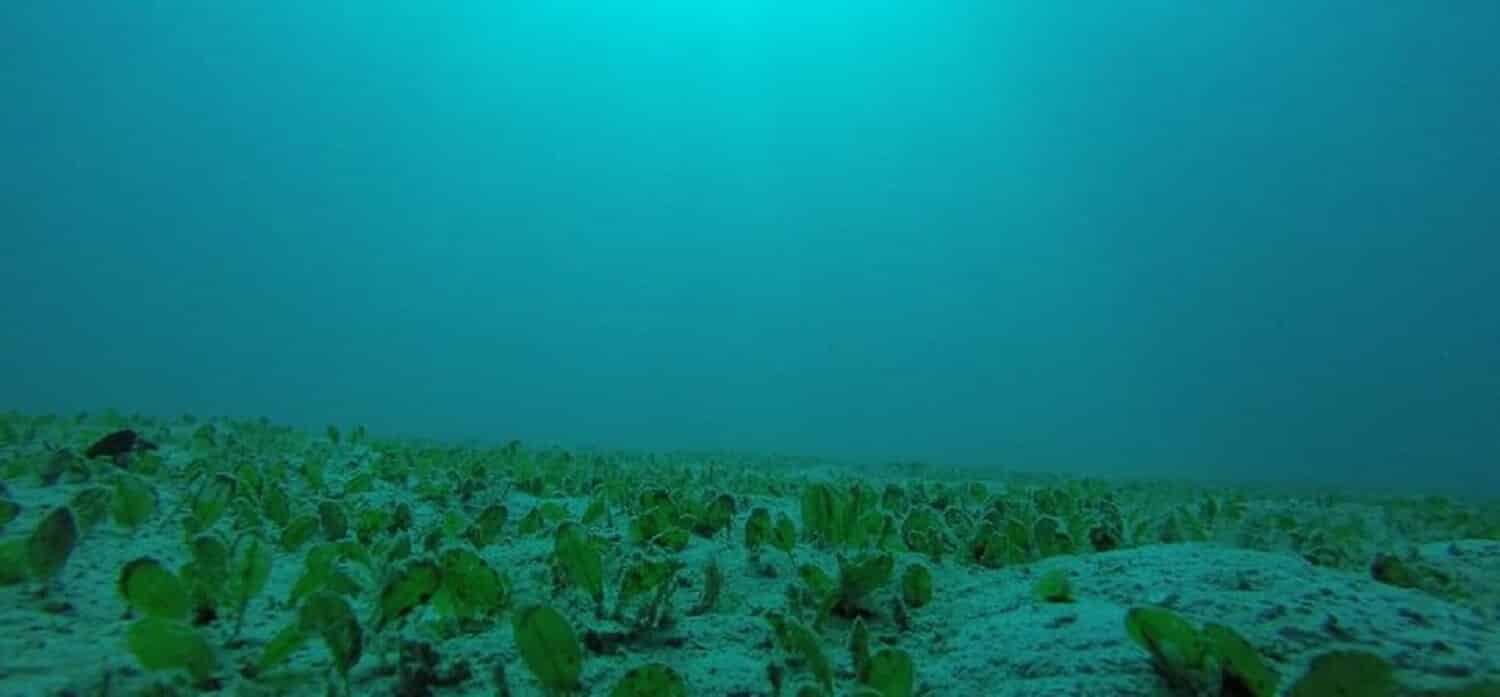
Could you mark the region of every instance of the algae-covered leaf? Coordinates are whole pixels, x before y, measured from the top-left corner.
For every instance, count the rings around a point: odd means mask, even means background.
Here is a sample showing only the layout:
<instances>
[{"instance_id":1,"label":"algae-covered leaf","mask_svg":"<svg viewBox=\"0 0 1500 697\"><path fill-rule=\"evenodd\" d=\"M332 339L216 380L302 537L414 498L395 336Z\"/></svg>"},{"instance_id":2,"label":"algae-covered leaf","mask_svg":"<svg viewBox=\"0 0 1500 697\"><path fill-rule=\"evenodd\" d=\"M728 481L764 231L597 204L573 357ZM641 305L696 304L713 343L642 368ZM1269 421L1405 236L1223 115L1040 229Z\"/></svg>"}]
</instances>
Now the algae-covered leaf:
<instances>
[{"instance_id":1,"label":"algae-covered leaf","mask_svg":"<svg viewBox=\"0 0 1500 697\"><path fill-rule=\"evenodd\" d=\"M901 537L908 549L937 558L944 551L943 536L940 528L943 524L934 511L926 507L916 507L910 511L902 521L901 528Z\"/></svg>"},{"instance_id":2,"label":"algae-covered leaf","mask_svg":"<svg viewBox=\"0 0 1500 697\"><path fill-rule=\"evenodd\" d=\"M265 527L264 519L254 499L248 496L239 496L232 499L230 505L231 514L229 515L232 530L259 530Z\"/></svg>"},{"instance_id":3,"label":"algae-covered leaf","mask_svg":"<svg viewBox=\"0 0 1500 697\"><path fill-rule=\"evenodd\" d=\"M599 551L589 539L582 526L574 523L564 523L557 528L555 533L554 556L561 565L570 580L584 590L598 603L602 603L604 599L604 587L603 564Z\"/></svg>"},{"instance_id":4,"label":"algae-covered leaf","mask_svg":"<svg viewBox=\"0 0 1500 697\"><path fill-rule=\"evenodd\" d=\"M314 456L303 459L299 468L310 489L314 492L320 492L324 489L325 481L326 461L319 457Z\"/></svg>"},{"instance_id":5,"label":"algae-covered leaf","mask_svg":"<svg viewBox=\"0 0 1500 697\"><path fill-rule=\"evenodd\" d=\"M463 548L455 548L445 551L440 560L441 584L433 600L435 606L446 614L464 618L480 616L503 608L509 598L509 587L504 578L473 551Z\"/></svg>"},{"instance_id":6,"label":"algae-covered leaf","mask_svg":"<svg viewBox=\"0 0 1500 697\"><path fill-rule=\"evenodd\" d=\"M202 636L191 627L185 624L159 617L148 616L131 624L127 631L127 646L143 667L149 670L185 669L197 683L210 683L217 669L217 658L212 648Z\"/></svg>"},{"instance_id":7,"label":"algae-covered leaf","mask_svg":"<svg viewBox=\"0 0 1500 697\"><path fill-rule=\"evenodd\" d=\"M340 556L362 566L367 570L373 572L373 558L370 551L362 544L354 540L346 540L337 544Z\"/></svg>"},{"instance_id":8,"label":"algae-covered leaf","mask_svg":"<svg viewBox=\"0 0 1500 697\"><path fill-rule=\"evenodd\" d=\"M905 489L893 482L887 484L881 496L881 506L888 511L897 514L905 513L907 506L907 495Z\"/></svg>"},{"instance_id":9,"label":"algae-covered leaf","mask_svg":"<svg viewBox=\"0 0 1500 697\"><path fill-rule=\"evenodd\" d=\"M368 507L358 509L354 515L354 527L356 540L363 545L370 545L374 543L378 534L387 531L391 514L383 509L379 508Z\"/></svg>"},{"instance_id":10,"label":"algae-covered leaf","mask_svg":"<svg viewBox=\"0 0 1500 697\"><path fill-rule=\"evenodd\" d=\"M856 618L851 629L849 647L853 665L856 673L860 680L864 680L868 674L870 655L870 638L868 629L862 618Z\"/></svg>"},{"instance_id":11,"label":"algae-covered leaf","mask_svg":"<svg viewBox=\"0 0 1500 697\"><path fill-rule=\"evenodd\" d=\"M138 476L123 472L118 474L115 480L115 488L112 504L112 512L116 523L125 528L133 530L146 522L154 512L157 504L157 496L154 489Z\"/></svg>"},{"instance_id":12,"label":"algae-covered leaf","mask_svg":"<svg viewBox=\"0 0 1500 697\"><path fill-rule=\"evenodd\" d=\"M623 605L633 598L653 591L672 577L680 567L680 562L673 560L645 560L630 566L621 577L620 590L618 596L618 602Z\"/></svg>"},{"instance_id":13,"label":"algae-covered leaf","mask_svg":"<svg viewBox=\"0 0 1500 697\"><path fill-rule=\"evenodd\" d=\"M0 586L14 585L26 581L30 576L30 566L26 541L22 539L8 539L0 542Z\"/></svg>"},{"instance_id":14,"label":"algae-covered leaf","mask_svg":"<svg viewBox=\"0 0 1500 697\"><path fill-rule=\"evenodd\" d=\"M322 637L335 662L335 667L341 675L347 677L348 672L359 660L362 654L363 633L351 608L343 598L330 592L321 591L310 596L299 612L299 622L304 632L315 633Z\"/></svg>"},{"instance_id":15,"label":"algae-covered leaf","mask_svg":"<svg viewBox=\"0 0 1500 697\"><path fill-rule=\"evenodd\" d=\"M767 509L763 507L757 507L752 509L746 521L744 537L744 544L750 551L756 551L762 546L771 542L772 534L771 518Z\"/></svg>"},{"instance_id":16,"label":"algae-covered leaf","mask_svg":"<svg viewBox=\"0 0 1500 697\"><path fill-rule=\"evenodd\" d=\"M1203 626L1201 633L1208 646L1208 650L1218 660L1224 686L1232 684L1239 688L1233 693L1248 695L1252 697L1275 697L1280 680L1279 674L1267 664L1256 649L1238 633L1226 626L1214 623L1208 623Z\"/></svg>"},{"instance_id":17,"label":"algae-covered leaf","mask_svg":"<svg viewBox=\"0 0 1500 697\"><path fill-rule=\"evenodd\" d=\"M290 500L282 487L275 483L268 483L262 494L262 512L265 517L275 523L278 527L285 528L290 520L291 512Z\"/></svg>"},{"instance_id":18,"label":"algae-covered leaf","mask_svg":"<svg viewBox=\"0 0 1500 697\"><path fill-rule=\"evenodd\" d=\"M566 692L578 689L583 657L576 635L565 617L552 608L538 605L527 608L513 616L513 626L516 643L524 661L545 689L552 691Z\"/></svg>"},{"instance_id":19,"label":"algae-covered leaf","mask_svg":"<svg viewBox=\"0 0 1500 697\"><path fill-rule=\"evenodd\" d=\"M191 513L199 529L206 529L211 527L219 520L238 487L238 482L231 474L220 472L204 483L191 499Z\"/></svg>"},{"instance_id":20,"label":"algae-covered leaf","mask_svg":"<svg viewBox=\"0 0 1500 697\"><path fill-rule=\"evenodd\" d=\"M661 488L652 488L640 492L637 498L637 505L640 510L648 510L656 507L673 508L675 505L672 499L672 494L667 489Z\"/></svg>"},{"instance_id":21,"label":"algae-covered leaf","mask_svg":"<svg viewBox=\"0 0 1500 697\"><path fill-rule=\"evenodd\" d=\"M706 614L713 611L718 602L723 589L724 576L716 558L710 558L704 566L702 590L700 597L696 604L688 610L688 615L695 616Z\"/></svg>"},{"instance_id":22,"label":"algae-covered leaf","mask_svg":"<svg viewBox=\"0 0 1500 697\"><path fill-rule=\"evenodd\" d=\"M165 464L163 458L155 452L141 452L137 451L128 463L128 471L144 476L153 476L160 472Z\"/></svg>"},{"instance_id":23,"label":"algae-covered leaf","mask_svg":"<svg viewBox=\"0 0 1500 697\"><path fill-rule=\"evenodd\" d=\"M930 602L932 595L932 579L930 571L924 566L920 564L911 564L906 568L902 578L902 599L909 608L921 608Z\"/></svg>"},{"instance_id":24,"label":"algae-covered leaf","mask_svg":"<svg viewBox=\"0 0 1500 697\"><path fill-rule=\"evenodd\" d=\"M482 511L476 520L476 524L480 526L489 536L497 535L502 529L508 518L508 509L504 504L496 503L488 506Z\"/></svg>"},{"instance_id":25,"label":"algae-covered leaf","mask_svg":"<svg viewBox=\"0 0 1500 697\"><path fill-rule=\"evenodd\" d=\"M300 617L299 621L290 623L275 635L266 645L263 650L260 658L255 665L257 672L263 672L274 667L287 659L307 641L310 634L302 629Z\"/></svg>"},{"instance_id":26,"label":"algae-covered leaf","mask_svg":"<svg viewBox=\"0 0 1500 697\"><path fill-rule=\"evenodd\" d=\"M108 488L100 486L93 486L79 491L68 501L68 507L73 510L78 528L82 533L86 533L94 527L108 513L113 492Z\"/></svg>"},{"instance_id":27,"label":"algae-covered leaf","mask_svg":"<svg viewBox=\"0 0 1500 697\"><path fill-rule=\"evenodd\" d=\"M1287 692L1287 697L1322 697L1344 695L1363 697L1392 697L1398 693L1398 686L1390 662L1376 654L1355 650L1335 650L1318 656L1313 659L1307 671Z\"/></svg>"},{"instance_id":28,"label":"algae-covered leaf","mask_svg":"<svg viewBox=\"0 0 1500 697\"><path fill-rule=\"evenodd\" d=\"M355 494L366 493L373 491L375 479L373 474L369 472L360 472L349 479L345 484L343 492L345 497L351 496Z\"/></svg>"},{"instance_id":29,"label":"algae-covered leaf","mask_svg":"<svg viewBox=\"0 0 1500 697\"><path fill-rule=\"evenodd\" d=\"M827 693L831 693L833 688L833 671L831 663L822 649L816 634L804 625L792 620L785 620L779 628L784 650L803 659L815 678Z\"/></svg>"},{"instance_id":30,"label":"algae-covered leaf","mask_svg":"<svg viewBox=\"0 0 1500 697\"><path fill-rule=\"evenodd\" d=\"M804 489L801 498L801 509L804 532L813 540L825 546L840 542L837 523L840 515L839 502L833 491L832 487L825 483L814 483Z\"/></svg>"},{"instance_id":31,"label":"algae-covered leaf","mask_svg":"<svg viewBox=\"0 0 1500 697\"><path fill-rule=\"evenodd\" d=\"M691 533L689 527L691 523L691 517L685 513L679 512L668 498L665 503L660 503L637 513L630 523L630 535L632 540L641 544L648 544L680 552L690 541Z\"/></svg>"},{"instance_id":32,"label":"algae-covered leaf","mask_svg":"<svg viewBox=\"0 0 1500 697\"><path fill-rule=\"evenodd\" d=\"M611 697L687 697L686 683L675 670L663 663L652 663L632 669L623 676L610 693Z\"/></svg>"},{"instance_id":33,"label":"algae-covered leaf","mask_svg":"<svg viewBox=\"0 0 1500 697\"><path fill-rule=\"evenodd\" d=\"M1158 607L1143 606L1131 608L1127 611L1125 622L1128 636L1142 648L1152 651L1154 646L1164 641L1175 643L1184 648L1184 656L1190 658L1202 655L1203 649L1198 632L1188 622L1172 611Z\"/></svg>"},{"instance_id":34,"label":"algae-covered leaf","mask_svg":"<svg viewBox=\"0 0 1500 697\"><path fill-rule=\"evenodd\" d=\"M544 519L548 523L555 523L567 519L569 514L566 508L560 502L548 500L542 503L539 510Z\"/></svg>"},{"instance_id":35,"label":"algae-covered leaf","mask_svg":"<svg viewBox=\"0 0 1500 697\"><path fill-rule=\"evenodd\" d=\"M305 556L303 572L294 585L288 599L289 603L295 605L303 598L325 587L333 577L335 566L340 554L340 546L330 543L325 543L312 546Z\"/></svg>"},{"instance_id":36,"label":"algae-covered leaf","mask_svg":"<svg viewBox=\"0 0 1500 697\"><path fill-rule=\"evenodd\" d=\"M545 521L541 513L540 508L532 508L520 521L517 526L517 532L519 535L526 536L537 534L543 530L545 526Z\"/></svg>"},{"instance_id":37,"label":"algae-covered leaf","mask_svg":"<svg viewBox=\"0 0 1500 697\"><path fill-rule=\"evenodd\" d=\"M147 615L172 620L184 620L191 609L191 597L182 581L164 566L154 559L147 557L141 557L129 562L122 568L118 582L118 588L122 596L131 607Z\"/></svg>"},{"instance_id":38,"label":"algae-covered leaf","mask_svg":"<svg viewBox=\"0 0 1500 697\"><path fill-rule=\"evenodd\" d=\"M51 455L41 462L38 472L44 485L49 486L54 485L64 473L78 473L88 471L87 466L79 455L71 450L65 448L54 451Z\"/></svg>"},{"instance_id":39,"label":"algae-covered leaf","mask_svg":"<svg viewBox=\"0 0 1500 697\"><path fill-rule=\"evenodd\" d=\"M283 530L279 541L279 545L283 551L294 552L309 540L316 532L320 525L320 520L312 515L302 515L291 520Z\"/></svg>"},{"instance_id":40,"label":"algae-covered leaf","mask_svg":"<svg viewBox=\"0 0 1500 697\"><path fill-rule=\"evenodd\" d=\"M364 591L364 584L357 580L341 569L335 568L334 572L327 585L327 590L346 597L352 598L360 596Z\"/></svg>"},{"instance_id":41,"label":"algae-covered leaf","mask_svg":"<svg viewBox=\"0 0 1500 697\"><path fill-rule=\"evenodd\" d=\"M1128 636L1150 654L1159 671L1173 680L1193 684L1201 682L1207 654L1206 645L1198 631L1188 622L1172 611L1157 607L1134 607L1126 613L1125 623Z\"/></svg>"},{"instance_id":42,"label":"algae-covered leaf","mask_svg":"<svg viewBox=\"0 0 1500 697\"><path fill-rule=\"evenodd\" d=\"M380 631L386 623L404 615L416 606L428 602L441 584L441 570L433 561L420 560L411 563L385 583L379 601L379 618L376 624L376 632Z\"/></svg>"},{"instance_id":43,"label":"algae-covered leaf","mask_svg":"<svg viewBox=\"0 0 1500 697\"><path fill-rule=\"evenodd\" d=\"M234 468L233 475L239 481L238 490L253 492L262 492L265 484L265 473L256 462L246 461Z\"/></svg>"},{"instance_id":44,"label":"algae-covered leaf","mask_svg":"<svg viewBox=\"0 0 1500 697\"><path fill-rule=\"evenodd\" d=\"M1046 557L1067 554L1072 550L1073 541L1063 522L1058 518L1051 516L1045 516L1037 519L1033 525L1033 540L1040 555Z\"/></svg>"},{"instance_id":45,"label":"algae-covered leaf","mask_svg":"<svg viewBox=\"0 0 1500 697\"><path fill-rule=\"evenodd\" d=\"M411 538L404 533L388 539L389 545L385 550L385 559L388 564L393 564L408 559L412 554L412 547Z\"/></svg>"},{"instance_id":46,"label":"algae-covered leaf","mask_svg":"<svg viewBox=\"0 0 1500 697\"><path fill-rule=\"evenodd\" d=\"M1006 536L998 531L991 525L987 521L977 532L976 538L970 546L970 553L973 560L982 566L993 569L1002 567L1016 555L1010 553L1011 544ZM926 540L924 536L914 533L915 539Z\"/></svg>"},{"instance_id":47,"label":"algae-covered leaf","mask_svg":"<svg viewBox=\"0 0 1500 697\"><path fill-rule=\"evenodd\" d=\"M72 511L65 506L59 506L50 511L39 523L27 541L27 550L30 567L34 576L44 581L49 580L58 573L71 554L76 544L79 533Z\"/></svg>"},{"instance_id":48,"label":"algae-covered leaf","mask_svg":"<svg viewBox=\"0 0 1500 697\"><path fill-rule=\"evenodd\" d=\"M872 533L874 537L874 545L877 550L894 553L905 551L904 545L900 538L898 525L893 515L887 513L880 516L880 524L878 529Z\"/></svg>"},{"instance_id":49,"label":"algae-covered leaf","mask_svg":"<svg viewBox=\"0 0 1500 697\"><path fill-rule=\"evenodd\" d=\"M798 576L815 597L822 598L832 594L835 588L835 582L821 567L809 562L798 567Z\"/></svg>"},{"instance_id":50,"label":"algae-covered leaf","mask_svg":"<svg viewBox=\"0 0 1500 697\"><path fill-rule=\"evenodd\" d=\"M443 539L452 539L458 537L464 529L469 526L464 516L458 511L449 509L444 513L443 520L441 527L441 534Z\"/></svg>"},{"instance_id":51,"label":"algae-covered leaf","mask_svg":"<svg viewBox=\"0 0 1500 697\"><path fill-rule=\"evenodd\" d=\"M1066 571L1060 568L1054 568L1042 574L1037 580L1033 588L1034 595L1043 602L1056 603L1069 603L1074 602L1072 583L1068 576Z\"/></svg>"},{"instance_id":52,"label":"algae-covered leaf","mask_svg":"<svg viewBox=\"0 0 1500 697\"><path fill-rule=\"evenodd\" d=\"M710 537L720 531L729 528L736 512L736 507L733 497L726 493L721 493L710 501L703 507L701 515L695 523L694 531L706 537Z\"/></svg>"},{"instance_id":53,"label":"algae-covered leaf","mask_svg":"<svg viewBox=\"0 0 1500 697\"><path fill-rule=\"evenodd\" d=\"M867 596L888 582L893 572L894 562L892 555L884 553L872 555L864 555L851 562L847 562L839 556L839 602L847 609L851 609Z\"/></svg>"},{"instance_id":54,"label":"algae-covered leaf","mask_svg":"<svg viewBox=\"0 0 1500 697\"><path fill-rule=\"evenodd\" d=\"M237 541L230 560L228 581L230 590L230 595L238 604L243 605L263 590L269 578L272 562L270 548L255 535L244 535Z\"/></svg>"},{"instance_id":55,"label":"algae-covered leaf","mask_svg":"<svg viewBox=\"0 0 1500 697\"><path fill-rule=\"evenodd\" d=\"M464 536L475 548L481 550L495 542L503 528L508 516L508 509L502 504L495 503L485 508L471 526L465 531Z\"/></svg>"},{"instance_id":56,"label":"algae-covered leaf","mask_svg":"<svg viewBox=\"0 0 1500 697\"><path fill-rule=\"evenodd\" d=\"M22 509L19 504L8 498L0 498L0 529L18 517Z\"/></svg>"},{"instance_id":57,"label":"algae-covered leaf","mask_svg":"<svg viewBox=\"0 0 1500 697\"><path fill-rule=\"evenodd\" d=\"M326 538L331 541L341 540L346 534L348 529L348 520L343 508L335 501L326 500L319 503L318 509L320 522Z\"/></svg>"},{"instance_id":58,"label":"algae-covered leaf","mask_svg":"<svg viewBox=\"0 0 1500 697\"><path fill-rule=\"evenodd\" d=\"M210 532L196 536L191 543L192 559L181 567L178 573L184 585L188 590L197 611L214 610L226 597L229 573L230 553L229 547L218 534Z\"/></svg>"},{"instance_id":59,"label":"algae-covered leaf","mask_svg":"<svg viewBox=\"0 0 1500 697\"><path fill-rule=\"evenodd\" d=\"M861 682L872 688L882 697L911 697L914 692L915 673L912 659L905 651L887 648L880 651L871 656L863 678Z\"/></svg>"},{"instance_id":60,"label":"algae-covered leaf","mask_svg":"<svg viewBox=\"0 0 1500 697\"><path fill-rule=\"evenodd\" d=\"M671 527L662 531L652 538L652 544L674 551L680 551L686 547L690 541L691 533L687 528L679 527Z\"/></svg>"},{"instance_id":61,"label":"algae-covered leaf","mask_svg":"<svg viewBox=\"0 0 1500 697\"><path fill-rule=\"evenodd\" d=\"M192 563L200 569L205 578L212 579L216 581L227 578L231 559L231 552L228 546L219 535L212 533L207 533L196 536L191 544Z\"/></svg>"},{"instance_id":62,"label":"algae-covered leaf","mask_svg":"<svg viewBox=\"0 0 1500 697\"><path fill-rule=\"evenodd\" d=\"M776 521L771 540L772 545L789 555L793 553L796 543L796 531L795 524L785 512L779 512Z\"/></svg>"},{"instance_id":63,"label":"algae-covered leaf","mask_svg":"<svg viewBox=\"0 0 1500 697\"><path fill-rule=\"evenodd\" d=\"M599 495L594 497L580 518L580 522L586 525L593 525L606 517L608 513L608 504L603 496Z\"/></svg>"},{"instance_id":64,"label":"algae-covered leaf","mask_svg":"<svg viewBox=\"0 0 1500 697\"><path fill-rule=\"evenodd\" d=\"M252 534L245 534L237 540L232 551L226 581L225 595L234 608L236 620L234 630L236 635L243 622L246 610L251 600L263 590L269 578L272 561L270 549L259 537Z\"/></svg>"}]
</instances>

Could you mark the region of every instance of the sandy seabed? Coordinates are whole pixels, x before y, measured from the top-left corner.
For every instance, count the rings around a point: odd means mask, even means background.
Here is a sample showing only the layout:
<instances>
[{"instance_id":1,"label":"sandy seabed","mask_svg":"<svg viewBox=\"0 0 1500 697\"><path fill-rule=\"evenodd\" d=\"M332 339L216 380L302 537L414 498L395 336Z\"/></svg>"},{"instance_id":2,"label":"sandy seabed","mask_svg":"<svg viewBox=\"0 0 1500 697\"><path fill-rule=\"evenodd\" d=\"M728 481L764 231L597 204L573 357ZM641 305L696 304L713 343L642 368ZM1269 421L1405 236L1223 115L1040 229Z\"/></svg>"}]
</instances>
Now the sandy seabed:
<instances>
[{"instance_id":1,"label":"sandy seabed","mask_svg":"<svg viewBox=\"0 0 1500 697\"><path fill-rule=\"evenodd\" d=\"M960 492L980 481L964 506L977 521L996 499L1031 500L1038 489L1086 491L1117 503L1136 524L1103 552L1078 539L1070 550L997 565L977 563L963 530L953 530L954 548L937 559L886 540L897 571L917 563L931 569L933 597L925 607L894 609L898 582L872 593L862 614L875 648L899 648L913 659L915 695L1068 697L1173 694L1123 627L1128 609L1145 605L1169 608L1195 624L1215 622L1237 629L1281 677L1282 695L1318 654L1337 649L1361 649L1388 659L1407 691L1452 689L1500 677L1500 541L1461 536L1494 512L1494 505L1424 498L1409 501L1214 487L991 476L915 467L851 469L788 458L724 454L577 453L558 448L476 448L294 431L259 422L12 416L0 444L7 498L19 507L2 539L27 540L44 516L90 489L117 490L119 476L136 476L157 494L150 516L132 529L108 514L84 529L54 579L21 578L0 589L0 696L187 694L204 691L181 670L145 670L126 645L127 628L138 619L120 590L121 571L133 560L148 556L172 571L193 560L184 526L206 481L221 473L237 478L245 509L259 509L268 486L282 487L294 516L333 500L357 520L361 511L410 509L414 557L465 544L508 581L507 606L457 625L423 603L376 631L380 595L370 586L344 594L364 624L361 655L343 683L330 669L334 657L323 643L308 640L272 669L254 670L272 639L298 615L292 598L310 548L330 542L326 526L289 549L274 524L234 506L205 531L230 541L251 530L274 548L267 583L250 600L239 629L224 606L215 621L190 624L216 656L214 693L230 695L323 695L330 681L356 695L543 695L544 691L518 650L510 616L521 605L546 604L561 611L579 635L616 636L617 642L585 642L578 694L608 694L632 667L662 662L680 674L689 695L761 697L774 694L767 667L784 671L783 695L813 681L805 665L776 642L765 615L786 612L806 563L836 575L839 556L860 553L806 539L803 493L811 483L923 491L905 506L935 505L933 492ZM634 488L660 487L683 499L727 491L737 504L727 530L692 537L680 551L659 551L632 538L633 504L606 503L609 513L586 526L601 548L611 609L623 568L657 554L681 561L672 615L659 626L637 633L559 577L553 559L555 518L528 532L521 523L545 504L577 521L609 490L634 500ZM835 695L854 694L857 678L849 647L850 620L833 615L815 629L834 670ZM754 507L791 518L802 531L793 551L745 548L745 522ZM1371 576L1371 554L1397 554L1441 575L1444 588L1392 586ZM98 437L128 425L158 448L91 460L80 455ZM508 519L493 541L476 547L453 533L495 503L507 508ZM1236 514L1163 536L1162 525L1209 500L1235 502ZM1038 577L1061 569L1072 583L1072 602L1043 602L1033 590ZM1365 521L1340 541L1331 533L1317 552L1293 526L1339 528L1338 520ZM428 677L417 681L401 642L428 646ZM711 562L721 571L722 585L712 605L695 614ZM1439 521L1413 530L1392 519L1430 520L1440 508ZM415 543L437 530L448 530L431 548Z\"/></svg>"}]
</instances>

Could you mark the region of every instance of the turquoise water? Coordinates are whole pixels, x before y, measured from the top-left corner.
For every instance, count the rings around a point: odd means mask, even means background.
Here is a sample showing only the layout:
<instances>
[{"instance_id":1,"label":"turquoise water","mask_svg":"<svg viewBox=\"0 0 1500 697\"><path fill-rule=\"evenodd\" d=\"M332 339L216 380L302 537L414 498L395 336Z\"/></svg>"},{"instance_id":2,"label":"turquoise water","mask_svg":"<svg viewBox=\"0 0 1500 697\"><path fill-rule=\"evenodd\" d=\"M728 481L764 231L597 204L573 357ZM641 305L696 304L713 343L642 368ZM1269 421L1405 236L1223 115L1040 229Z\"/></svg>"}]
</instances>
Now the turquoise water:
<instances>
[{"instance_id":1,"label":"turquoise water","mask_svg":"<svg viewBox=\"0 0 1500 697\"><path fill-rule=\"evenodd\" d=\"M1500 685L1500 305L1500 128L1500 3L789 1L144 2L15 0L0 4L0 697L231 695L862 697L1495 696Z\"/></svg>"},{"instance_id":2,"label":"turquoise water","mask_svg":"<svg viewBox=\"0 0 1500 697\"><path fill-rule=\"evenodd\" d=\"M0 392L9 406L34 410L119 409L262 416L307 426L358 421L384 431L457 438L530 438L633 447L735 448L1079 471L1491 489L1500 440L1495 189L1492 176L1500 57L1488 41L1500 19L1493 5L1157 3L1076 7L964 2L138 3L15 3L4 6L3 234Z\"/></svg>"}]
</instances>

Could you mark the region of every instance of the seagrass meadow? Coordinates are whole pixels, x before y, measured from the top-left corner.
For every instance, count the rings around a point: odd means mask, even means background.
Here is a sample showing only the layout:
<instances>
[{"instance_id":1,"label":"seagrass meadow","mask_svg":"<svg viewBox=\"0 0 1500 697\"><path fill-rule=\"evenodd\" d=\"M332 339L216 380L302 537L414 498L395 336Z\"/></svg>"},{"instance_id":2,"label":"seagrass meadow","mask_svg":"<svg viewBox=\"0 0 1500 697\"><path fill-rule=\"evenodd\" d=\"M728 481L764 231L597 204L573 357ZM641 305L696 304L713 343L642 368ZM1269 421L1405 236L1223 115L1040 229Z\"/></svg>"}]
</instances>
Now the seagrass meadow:
<instances>
[{"instance_id":1,"label":"seagrass meadow","mask_svg":"<svg viewBox=\"0 0 1500 697\"><path fill-rule=\"evenodd\" d=\"M6 414L1 420L0 695L711 695L724 697L974 695L1475 696L1500 695L1500 505L1491 500L1039 475L987 475L908 462L854 469L810 458L727 453L611 452L512 442L483 446L385 438L355 425L311 433L260 420L146 417L106 411L75 415Z\"/></svg>"},{"instance_id":2,"label":"seagrass meadow","mask_svg":"<svg viewBox=\"0 0 1500 697\"><path fill-rule=\"evenodd\" d=\"M9 0L0 10L0 697L1500 697L1500 176L1500 2L837 0Z\"/></svg>"}]
</instances>

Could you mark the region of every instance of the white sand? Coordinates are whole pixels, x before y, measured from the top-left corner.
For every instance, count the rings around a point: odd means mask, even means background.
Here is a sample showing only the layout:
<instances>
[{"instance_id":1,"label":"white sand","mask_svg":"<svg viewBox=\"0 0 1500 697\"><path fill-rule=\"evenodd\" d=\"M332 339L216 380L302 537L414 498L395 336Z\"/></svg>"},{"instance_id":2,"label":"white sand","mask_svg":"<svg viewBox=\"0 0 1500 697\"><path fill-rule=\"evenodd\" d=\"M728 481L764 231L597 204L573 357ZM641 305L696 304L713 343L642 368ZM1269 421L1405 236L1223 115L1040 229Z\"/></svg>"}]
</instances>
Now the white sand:
<instances>
[{"instance_id":1,"label":"white sand","mask_svg":"<svg viewBox=\"0 0 1500 697\"><path fill-rule=\"evenodd\" d=\"M1130 606L1151 603L1171 607L1195 622L1219 622L1240 630L1282 673L1285 688L1317 653L1336 648L1364 648L1392 659L1405 683L1425 687L1454 686L1482 677L1500 677L1500 637L1495 585L1500 578L1500 542L1466 541L1425 546L1425 557L1466 578L1480 593L1464 605L1377 583L1366 575L1315 567L1295 556L1233 549L1206 544L1159 545L991 570L948 559L934 569L935 602L914 612L911 631L898 631L881 601L871 625L877 647L893 644L910 652L917 668L919 689L933 696L1105 696L1165 694L1142 653L1125 635L1122 618ZM87 534L65 567L50 601L65 600L70 608L56 615L45 611L32 583L0 589L0 697L125 694L171 675L144 674L124 647L125 605L115 591L118 570L130 559L151 555L175 570L184 560L178 493L163 490L160 511L142 530L129 534L107 520ZM780 658L761 613L785 607L785 587L796 579L792 563L778 550L762 551L761 560L778 571L775 579L756 574L739 544L745 512L739 512L732 541L696 538L680 556L688 565L676 605L683 611L697 600L702 566L712 556L724 567L728 585L715 613L681 618L675 626L614 656L586 656L583 676L589 694L605 694L625 670L647 662L665 661L683 674L693 695L770 695L765 666ZM226 694L320 694L329 655L313 641L294 656L292 669L315 677L283 692L240 678L233 668L258 657L265 642L293 616L284 599L301 571L303 551L276 556L270 588L254 601L242 633L244 645L222 651ZM512 492L506 538L482 554L514 584L517 604L541 600L561 609L578 626L613 627L594 618L590 603L576 590L552 596L546 563L551 536L515 538L514 523L533 505L529 496ZM486 632L437 643L445 663L464 658L473 664L476 676L461 686L439 689L437 695L493 695L492 668L503 662L514 696L541 695L513 645L508 617ZM12 481L11 494L26 511L3 532L7 538L28 533L45 510L64 501L84 485L63 483L48 487ZM1032 581L1040 571L1064 568L1075 583L1077 603L1045 605L1032 597ZM366 654L353 673L354 694L394 694L395 679L379 671L374 639L366 638ZM838 668L841 695L853 684L845 621L834 619L824 631L824 647ZM803 547L796 558L835 570L833 556ZM439 511L415 502L418 530L427 528ZM231 622L204 629L218 647L225 644ZM796 515L789 499L761 503ZM807 678L805 671L793 670L786 693ZM927 562L919 555L899 555L897 572L909 562ZM401 631L416 637L420 614ZM403 492L381 488L391 505ZM629 555L632 546L622 542L612 553ZM586 501L565 501L576 515Z\"/></svg>"}]
</instances>

